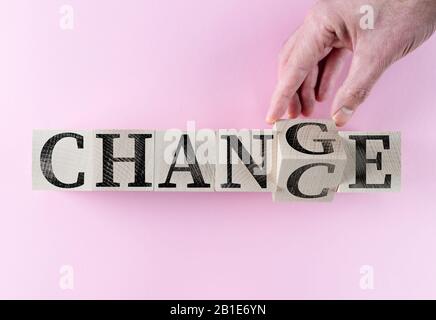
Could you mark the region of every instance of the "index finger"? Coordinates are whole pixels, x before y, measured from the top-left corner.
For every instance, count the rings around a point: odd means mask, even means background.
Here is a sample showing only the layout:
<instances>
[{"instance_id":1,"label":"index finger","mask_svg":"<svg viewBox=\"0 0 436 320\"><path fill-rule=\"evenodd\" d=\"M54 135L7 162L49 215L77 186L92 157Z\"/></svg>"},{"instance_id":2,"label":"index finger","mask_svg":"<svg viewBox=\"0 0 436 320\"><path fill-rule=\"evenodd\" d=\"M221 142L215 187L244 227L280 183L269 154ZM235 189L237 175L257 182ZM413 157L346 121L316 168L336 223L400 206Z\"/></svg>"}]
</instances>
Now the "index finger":
<instances>
[{"instance_id":1,"label":"index finger","mask_svg":"<svg viewBox=\"0 0 436 320\"><path fill-rule=\"evenodd\" d=\"M287 63L274 91L266 120L269 123L273 123L281 117L287 109L293 98L311 70L315 67L325 54L327 46L327 41L330 37L324 32L319 32L319 28L313 23L309 21L305 23L296 36L294 45L290 50Z\"/></svg>"}]
</instances>

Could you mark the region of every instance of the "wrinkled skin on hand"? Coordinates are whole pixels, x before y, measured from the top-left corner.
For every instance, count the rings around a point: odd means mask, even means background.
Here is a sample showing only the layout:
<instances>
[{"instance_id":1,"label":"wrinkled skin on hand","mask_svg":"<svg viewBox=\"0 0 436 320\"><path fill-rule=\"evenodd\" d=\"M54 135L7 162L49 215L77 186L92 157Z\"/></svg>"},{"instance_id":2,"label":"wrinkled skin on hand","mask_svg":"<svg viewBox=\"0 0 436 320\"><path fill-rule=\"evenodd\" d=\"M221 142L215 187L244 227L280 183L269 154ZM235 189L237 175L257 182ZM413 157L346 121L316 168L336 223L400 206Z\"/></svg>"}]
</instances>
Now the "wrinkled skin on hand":
<instances>
[{"instance_id":1,"label":"wrinkled skin on hand","mask_svg":"<svg viewBox=\"0 0 436 320\"><path fill-rule=\"evenodd\" d=\"M335 95L331 111L332 117L338 126L343 126L367 97L375 83L389 66L418 47L433 34L436 28L436 0L323 0L317 2L307 15L303 23L287 41L280 54L278 83L274 92L266 120L269 123L273 123L287 113L290 118L295 118L301 115L310 116L317 101L321 102ZM348 51L354 54L348 75L338 92L332 92L340 75ZM362 6L370 5L374 10L374 29L361 28L361 20L364 14L360 12Z\"/></svg>"}]
</instances>

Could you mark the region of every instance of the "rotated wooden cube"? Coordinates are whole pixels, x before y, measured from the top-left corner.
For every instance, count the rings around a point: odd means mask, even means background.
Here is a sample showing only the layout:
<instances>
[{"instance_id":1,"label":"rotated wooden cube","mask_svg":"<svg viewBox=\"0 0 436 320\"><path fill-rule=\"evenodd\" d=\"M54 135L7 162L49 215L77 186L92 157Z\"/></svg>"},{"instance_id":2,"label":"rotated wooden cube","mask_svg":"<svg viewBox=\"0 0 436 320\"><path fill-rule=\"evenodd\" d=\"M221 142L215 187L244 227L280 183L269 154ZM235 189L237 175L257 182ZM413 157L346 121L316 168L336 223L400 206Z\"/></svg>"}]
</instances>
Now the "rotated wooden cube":
<instances>
[{"instance_id":1,"label":"rotated wooden cube","mask_svg":"<svg viewBox=\"0 0 436 320\"><path fill-rule=\"evenodd\" d=\"M274 201L331 201L340 183L346 165L347 159L342 141L337 132L336 127L333 121L315 120L282 120L277 122L274 128L277 136L277 152L276 169L277 189L273 194Z\"/></svg>"}]
</instances>

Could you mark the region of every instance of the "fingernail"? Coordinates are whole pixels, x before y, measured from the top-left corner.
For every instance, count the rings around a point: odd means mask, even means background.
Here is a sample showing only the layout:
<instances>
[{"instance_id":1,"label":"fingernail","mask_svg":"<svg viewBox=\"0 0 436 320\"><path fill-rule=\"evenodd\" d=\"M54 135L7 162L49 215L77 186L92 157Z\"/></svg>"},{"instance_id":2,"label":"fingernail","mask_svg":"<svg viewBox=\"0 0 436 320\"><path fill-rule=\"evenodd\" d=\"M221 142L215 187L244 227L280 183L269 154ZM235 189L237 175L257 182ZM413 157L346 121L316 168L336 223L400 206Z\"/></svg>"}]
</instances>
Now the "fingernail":
<instances>
[{"instance_id":1,"label":"fingernail","mask_svg":"<svg viewBox=\"0 0 436 320\"><path fill-rule=\"evenodd\" d=\"M340 126L345 124L352 116L354 112L355 111L351 108L346 106L344 106L338 110L332 117L336 123L336 124Z\"/></svg>"}]
</instances>

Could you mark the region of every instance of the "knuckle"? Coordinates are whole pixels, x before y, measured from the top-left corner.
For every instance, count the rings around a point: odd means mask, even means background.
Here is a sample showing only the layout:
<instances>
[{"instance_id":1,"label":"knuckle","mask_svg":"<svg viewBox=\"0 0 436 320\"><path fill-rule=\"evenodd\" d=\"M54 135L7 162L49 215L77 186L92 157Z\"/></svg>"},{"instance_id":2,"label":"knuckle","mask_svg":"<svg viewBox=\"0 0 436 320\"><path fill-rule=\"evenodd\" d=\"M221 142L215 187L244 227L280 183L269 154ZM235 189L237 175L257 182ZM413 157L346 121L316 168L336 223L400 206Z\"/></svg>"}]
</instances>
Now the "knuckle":
<instances>
[{"instance_id":1,"label":"knuckle","mask_svg":"<svg viewBox=\"0 0 436 320\"><path fill-rule=\"evenodd\" d=\"M287 101L292 100L293 96L289 91L283 91L280 96L280 100L283 101Z\"/></svg>"},{"instance_id":2,"label":"knuckle","mask_svg":"<svg viewBox=\"0 0 436 320\"><path fill-rule=\"evenodd\" d=\"M308 12L304 20L304 24L307 25L315 27L319 27L320 23L320 21L318 9L317 7L312 7Z\"/></svg>"},{"instance_id":3,"label":"knuckle","mask_svg":"<svg viewBox=\"0 0 436 320\"><path fill-rule=\"evenodd\" d=\"M306 16L307 21L318 22L324 21L324 20L326 16L326 12L330 11L331 4L329 0L318 0L309 10L307 15Z\"/></svg>"},{"instance_id":4,"label":"knuckle","mask_svg":"<svg viewBox=\"0 0 436 320\"><path fill-rule=\"evenodd\" d=\"M327 8L331 6L331 0L316 0L312 8L315 10L322 10Z\"/></svg>"},{"instance_id":5,"label":"knuckle","mask_svg":"<svg viewBox=\"0 0 436 320\"><path fill-rule=\"evenodd\" d=\"M350 89L346 92L347 96L357 103L361 103L362 102L369 96L370 90L366 88L360 87L356 88L354 88Z\"/></svg>"}]
</instances>

